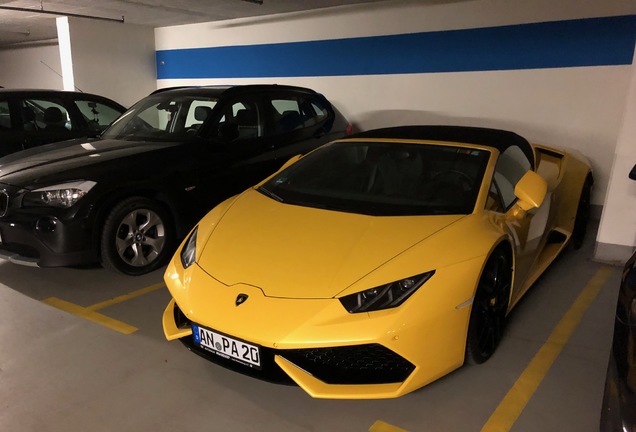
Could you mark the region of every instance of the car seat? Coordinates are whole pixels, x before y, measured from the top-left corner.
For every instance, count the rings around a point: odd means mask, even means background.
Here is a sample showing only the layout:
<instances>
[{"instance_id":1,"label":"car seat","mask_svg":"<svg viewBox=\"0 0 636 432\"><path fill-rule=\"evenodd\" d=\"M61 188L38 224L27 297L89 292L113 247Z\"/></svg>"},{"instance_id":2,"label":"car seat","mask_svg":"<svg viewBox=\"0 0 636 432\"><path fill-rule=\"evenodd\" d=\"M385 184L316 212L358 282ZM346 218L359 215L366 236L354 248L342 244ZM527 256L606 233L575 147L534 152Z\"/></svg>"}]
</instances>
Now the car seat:
<instances>
[{"instance_id":1,"label":"car seat","mask_svg":"<svg viewBox=\"0 0 636 432\"><path fill-rule=\"evenodd\" d=\"M46 125L44 130L59 130L57 131L67 130L65 126L66 121L66 117L60 109L56 107L48 107L44 112L43 116L43 120Z\"/></svg>"}]
</instances>

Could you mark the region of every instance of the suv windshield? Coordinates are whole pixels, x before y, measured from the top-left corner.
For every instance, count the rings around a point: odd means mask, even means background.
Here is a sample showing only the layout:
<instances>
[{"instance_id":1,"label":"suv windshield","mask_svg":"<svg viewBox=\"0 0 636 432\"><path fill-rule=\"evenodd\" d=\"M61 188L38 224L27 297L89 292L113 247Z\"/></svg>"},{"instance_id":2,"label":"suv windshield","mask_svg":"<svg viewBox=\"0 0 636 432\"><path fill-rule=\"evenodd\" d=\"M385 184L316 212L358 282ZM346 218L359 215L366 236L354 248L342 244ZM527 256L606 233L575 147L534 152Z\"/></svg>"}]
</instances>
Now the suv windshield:
<instances>
[{"instance_id":1,"label":"suv windshield","mask_svg":"<svg viewBox=\"0 0 636 432\"><path fill-rule=\"evenodd\" d=\"M447 145L439 145L375 142L336 142L322 147L276 175L258 189L262 193L283 203L354 213L383 216L454 214L467 214L473 211L483 176L490 154L487 150Z\"/></svg>"},{"instance_id":2,"label":"suv windshield","mask_svg":"<svg viewBox=\"0 0 636 432\"><path fill-rule=\"evenodd\" d=\"M112 139L146 140L161 141L180 141L193 137L201 126L208 118L217 102L217 98L191 95L178 95L161 93L144 99L134 106L113 123L103 134L103 138Z\"/></svg>"}]
</instances>

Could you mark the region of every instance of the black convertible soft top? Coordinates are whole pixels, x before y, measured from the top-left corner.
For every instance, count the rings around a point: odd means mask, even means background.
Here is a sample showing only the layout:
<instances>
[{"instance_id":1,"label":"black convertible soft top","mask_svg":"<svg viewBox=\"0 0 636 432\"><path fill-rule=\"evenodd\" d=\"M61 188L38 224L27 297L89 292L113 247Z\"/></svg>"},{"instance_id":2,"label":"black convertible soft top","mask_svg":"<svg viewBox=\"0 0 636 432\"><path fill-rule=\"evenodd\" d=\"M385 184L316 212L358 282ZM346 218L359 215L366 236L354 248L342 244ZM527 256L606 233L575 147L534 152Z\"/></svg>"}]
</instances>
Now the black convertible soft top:
<instances>
[{"instance_id":1,"label":"black convertible soft top","mask_svg":"<svg viewBox=\"0 0 636 432\"><path fill-rule=\"evenodd\" d=\"M533 148L527 140L514 132L498 129L462 126L438 125L417 125L413 126L404 126L390 127L370 130L349 136L345 139L358 138L424 140L460 143L479 145L496 148L500 153L512 146L517 146L522 150L529 160L533 168L535 159Z\"/></svg>"}]
</instances>

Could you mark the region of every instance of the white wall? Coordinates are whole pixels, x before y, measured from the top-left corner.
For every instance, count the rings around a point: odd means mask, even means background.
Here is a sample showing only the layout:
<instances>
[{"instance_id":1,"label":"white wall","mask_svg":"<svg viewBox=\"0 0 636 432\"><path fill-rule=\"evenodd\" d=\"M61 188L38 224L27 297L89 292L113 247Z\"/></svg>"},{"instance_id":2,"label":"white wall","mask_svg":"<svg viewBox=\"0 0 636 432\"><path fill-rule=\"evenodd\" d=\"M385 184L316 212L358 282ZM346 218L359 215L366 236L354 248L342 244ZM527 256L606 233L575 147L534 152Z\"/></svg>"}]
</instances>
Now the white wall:
<instances>
[{"instance_id":1,"label":"white wall","mask_svg":"<svg viewBox=\"0 0 636 432\"><path fill-rule=\"evenodd\" d=\"M129 106L156 89L154 30L148 27L71 17L68 19L70 34L70 46L75 87L82 91L99 94L115 100L126 106Z\"/></svg>"},{"instance_id":2,"label":"white wall","mask_svg":"<svg viewBox=\"0 0 636 432\"><path fill-rule=\"evenodd\" d=\"M628 180L629 172L636 163L636 66L632 70L631 83L627 92L628 96L626 107L622 116L622 126L615 152L613 156L613 161L608 192L605 200L604 209L598 234L598 241L596 251L596 258L605 261L622 261L631 254L632 246L636 245L636 181Z\"/></svg>"},{"instance_id":3,"label":"white wall","mask_svg":"<svg viewBox=\"0 0 636 432\"><path fill-rule=\"evenodd\" d=\"M476 125L514 130L534 142L581 150L591 161L596 179L591 203L611 207L615 205L607 191L621 132L630 82L635 72L635 65L625 65L541 69L417 74L271 78L243 78L159 79L158 87L189 84L262 83L282 83L307 86L323 93L361 129L411 123L438 123ZM477 28L528 23L636 14L636 3L619 0L598 1L592 0L533 0L482 0L429 5L415 1L397 1L267 17L161 28L155 30L157 50L264 44ZM634 221L619 221L620 217L603 218L610 226L599 231L599 243L634 244ZM629 135L620 151L625 154L624 146L634 150L633 136ZM616 183L619 188L631 187L626 179L617 176Z\"/></svg>"},{"instance_id":4,"label":"white wall","mask_svg":"<svg viewBox=\"0 0 636 432\"><path fill-rule=\"evenodd\" d=\"M26 44L10 48L0 49L0 85L9 88L30 88L63 89L62 80L60 58L57 41L51 41L37 44Z\"/></svg>"},{"instance_id":5,"label":"white wall","mask_svg":"<svg viewBox=\"0 0 636 432\"><path fill-rule=\"evenodd\" d=\"M126 106L131 105L157 88L155 61L154 28L87 19L62 17L57 19L68 22L68 33L59 38L71 54L68 66L72 71L74 89L106 96ZM64 89L62 66L58 39L46 43L18 45L10 48L0 49L0 86L16 88L37 88Z\"/></svg>"}]
</instances>

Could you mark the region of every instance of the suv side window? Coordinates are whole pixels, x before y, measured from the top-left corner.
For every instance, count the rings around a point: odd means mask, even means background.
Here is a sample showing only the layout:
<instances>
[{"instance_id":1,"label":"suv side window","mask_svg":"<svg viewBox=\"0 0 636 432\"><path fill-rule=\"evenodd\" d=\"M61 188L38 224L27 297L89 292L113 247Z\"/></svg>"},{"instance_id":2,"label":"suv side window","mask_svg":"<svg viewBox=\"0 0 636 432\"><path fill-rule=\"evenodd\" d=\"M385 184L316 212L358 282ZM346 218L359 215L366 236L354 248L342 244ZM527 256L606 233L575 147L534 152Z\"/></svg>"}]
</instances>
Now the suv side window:
<instances>
[{"instance_id":1,"label":"suv side window","mask_svg":"<svg viewBox=\"0 0 636 432\"><path fill-rule=\"evenodd\" d=\"M221 136L227 141L238 141L249 140L263 136L263 119L258 104L254 101L245 99L243 100L238 100L230 104L225 108L219 121L219 131Z\"/></svg>"},{"instance_id":2,"label":"suv side window","mask_svg":"<svg viewBox=\"0 0 636 432\"><path fill-rule=\"evenodd\" d=\"M184 126L186 130L198 130L201 126L208 118L217 102L216 100L193 100L189 108L185 122L185 126Z\"/></svg>"},{"instance_id":3,"label":"suv side window","mask_svg":"<svg viewBox=\"0 0 636 432\"><path fill-rule=\"evenodd\" d=\"M8 101L0 101L0 129L9 129L12 127Z\"/></svg>"},{"instance_id":4,"label":"suv side window","mask_svg":"<svg viewBox=\"0 0 636 432\"><path fill-rule=\"evenodd\" d=\"M100 132L110 125L120 114L119 110L117 110L103 103L91 100L85 100L79 99L74 101L75 103L84 118L89 129Z\"/></svg>"},{"instance_id":5,"label":"suv side window","mask_svg":"<svg viewBox=\"0 0 636 432\"><path fill-rule=\"evenodd\" d=\"M55 100L33 99L24 99L21 104L23 117L23 126L24 130L41 130L62 132L72 130L74 126L68 113L61 101Z\"/></svg>"},{"instance_id":6,"label":"suv side window","mask_svg":"<svg viewBox=\"0 0 636 432\"><path fill-rule=\"evenodd\" d=\"M327 118L329 114L329 112L325 106L321 102L317 100L310 100L308 97L301 106L306 118L305 126L312 126L321 122Z\"/></svg>"},{"instance_id":7,"label":"suv side window","mask_svg":"<svg viewBox=\"0 0 636 432\"><path fill-rule=\"evenodd\" d=\"M521 149L517 146L511 146L500 154L495 169L493 180L495 188L491 185L491 191L497 190L500 196L504 210L509 209L516 199L514 189L517 183L527 171L531 169L531 163Z\"/></svg>"},{"instance_id":8,"label":"suv side window","mask_svg":"<svg viewBox=\"0 0 636 432\"><path fill-rule=\"evenodd\" d=\"M279 95L271 98L270 102L273 109L274 121L274 133L279 134L293 131L313 126L325 120L328 116L328 110L319 101L311 99L309 95L305 96L303 95L299 96L293 95L285 96Z\"/></svg>"}]
</instances>

